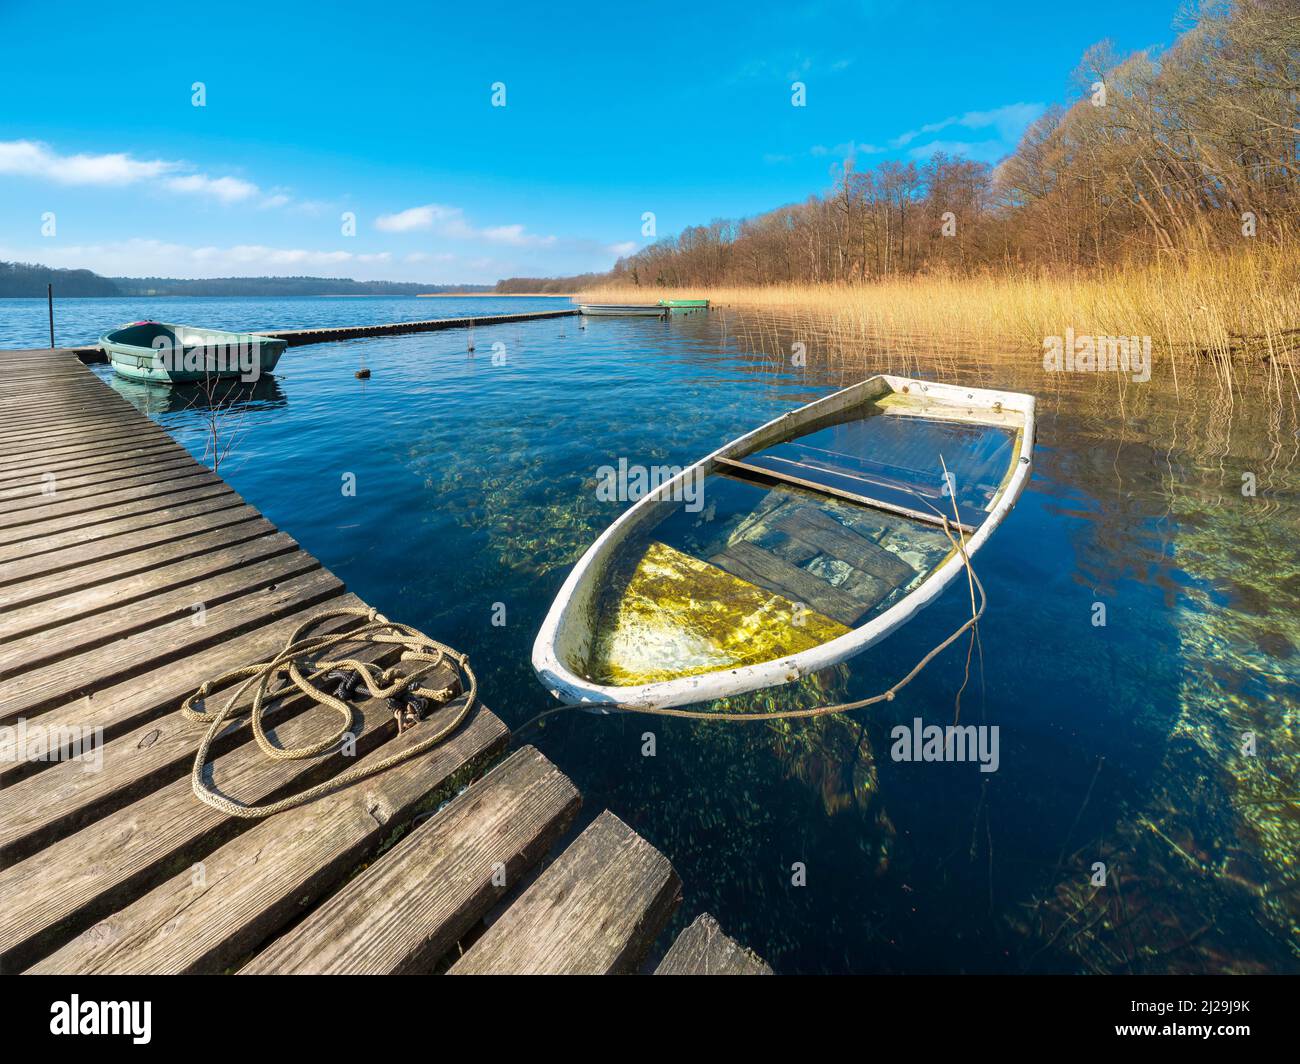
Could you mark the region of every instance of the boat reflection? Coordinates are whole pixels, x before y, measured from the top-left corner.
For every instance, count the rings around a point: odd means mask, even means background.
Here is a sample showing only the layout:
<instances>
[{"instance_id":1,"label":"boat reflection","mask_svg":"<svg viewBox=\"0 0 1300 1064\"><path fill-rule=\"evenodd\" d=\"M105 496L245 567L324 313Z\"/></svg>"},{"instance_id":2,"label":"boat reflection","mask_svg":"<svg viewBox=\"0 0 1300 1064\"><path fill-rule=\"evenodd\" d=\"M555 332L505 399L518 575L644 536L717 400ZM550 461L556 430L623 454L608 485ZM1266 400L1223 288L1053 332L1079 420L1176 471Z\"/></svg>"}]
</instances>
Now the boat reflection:
<instances>
[{"instance_id":1,"label":"boat reflection","mask_svg":"<svg viewBox=\"0 0 1300 1064\"><path fill-rule=\"evenodd\" d=\"M126 379L114 374L106 382L146 416L192 411L225 410L242 408L263 409L277 409L287 406L287 398L277 378L268 375L251 382L236 380L215 380L209 384L199 383L170 386L144 383Z\"/></svg>"}]
</instances>

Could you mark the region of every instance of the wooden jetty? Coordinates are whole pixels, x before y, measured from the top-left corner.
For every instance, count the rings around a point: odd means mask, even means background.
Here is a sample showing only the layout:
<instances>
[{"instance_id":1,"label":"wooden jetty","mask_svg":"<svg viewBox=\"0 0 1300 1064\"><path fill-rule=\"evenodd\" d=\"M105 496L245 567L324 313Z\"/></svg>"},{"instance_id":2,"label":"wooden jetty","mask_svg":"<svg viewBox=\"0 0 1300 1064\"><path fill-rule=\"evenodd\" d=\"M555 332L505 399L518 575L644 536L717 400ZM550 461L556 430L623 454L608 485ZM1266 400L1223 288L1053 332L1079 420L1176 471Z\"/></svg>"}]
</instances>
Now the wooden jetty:
<instances>
[{"instance_id":1,"label":"wooden jetty","mask_svg":"<svg viewBox=\"0 0 1300 1064\"><path fill-rule=\"evenodd\" d=\"M253 334L285 339L290 347L362 338L408 334L460 328L471 328L574 316L579 313L575 307L541 311L534 311L471 317L458 317L407 322L281 330L255 330ZM59 349L76 354L85 363L106 363L109 359L96 344ZM38 349L48 353L50 349Z\"/></svg>"},{"instance_id":2,"label":"wooden jetty","mask_svg":"<svg viewBox=\"0 0 1300 1064\"><path fill-rule=\"evenodd\" d=\"M553 853L578 814L581 796L563 773L531 745L509 751L509 729L482 704L448 740L418 757L309 804L262 820L236 819L195 799L188 776L202 728L181 718L178 705L201 681L272 655L303 620L327 609L363 605L336 576L80 363L77 350L0 351L0 736L12 747L0 773L0 970L51 973L386 972L646 972L648 953L680 900L680 881L667 859L610 812L603 812L558 854ZM231 725L213 748L215 782L246 803L274 800L420 740L451 708L400 734L384 703L359 702L356 756L273 762L260 753L245 722ZM667 973L768 972L768 967L701 916L683 932L656 970ZM330 733L335 720L290 697L268 716L280 744L300 746ZM400 619L400 602L380 607Z\"/></svg>"}]
</instances>

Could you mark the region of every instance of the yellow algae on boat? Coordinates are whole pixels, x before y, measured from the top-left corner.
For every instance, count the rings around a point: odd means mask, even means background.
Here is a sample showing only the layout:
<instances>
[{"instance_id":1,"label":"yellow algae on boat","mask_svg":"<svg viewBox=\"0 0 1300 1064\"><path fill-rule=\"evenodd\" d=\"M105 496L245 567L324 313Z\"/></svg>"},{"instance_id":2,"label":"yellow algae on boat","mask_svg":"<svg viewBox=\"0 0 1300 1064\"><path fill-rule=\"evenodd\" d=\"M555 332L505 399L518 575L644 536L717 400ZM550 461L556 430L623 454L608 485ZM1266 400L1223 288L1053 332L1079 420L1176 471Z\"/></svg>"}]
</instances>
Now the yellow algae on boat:
<instances>
[{"instance_id":1,"label":"yellow algae on boat","mask_svg":"<svg viewBox=\"0 0 1300 1064\"><path fill-rule=\"evenodd\" d=\"M598 683L624 685L650 683L770 660L818 645L852 631L847 626L737 577L717 567L656 541L649 545L623 591L604 611L595 637L589 677Z\"/></svg>"}]
</instances>

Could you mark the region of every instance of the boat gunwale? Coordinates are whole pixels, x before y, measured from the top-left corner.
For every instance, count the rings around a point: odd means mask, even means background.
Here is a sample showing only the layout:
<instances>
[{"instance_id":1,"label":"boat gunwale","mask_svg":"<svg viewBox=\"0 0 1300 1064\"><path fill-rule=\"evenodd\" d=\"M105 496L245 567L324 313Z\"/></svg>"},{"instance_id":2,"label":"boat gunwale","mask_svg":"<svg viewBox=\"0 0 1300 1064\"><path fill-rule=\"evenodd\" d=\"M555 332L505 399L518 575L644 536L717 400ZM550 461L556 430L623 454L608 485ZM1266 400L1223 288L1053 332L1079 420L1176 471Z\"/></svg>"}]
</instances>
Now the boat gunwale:
<instances>
[{"instance_id":1,"label":"boat gunwale","mask_svg":"<svg viewBox=\"0 0 1300 1064\"><path fill-rule=\"evenodd\" d=\"M914 390L948 405L1017 412L1023 416L1004 488L978 529L965 540L966 557L974 556L1014 506L1030 477L1035 430L1035 399L1027 394L925 381L888 374L878 374L776 418L731 441L691 465L628 508L596 538L565 579L540 628L534 644L532 662L541 683L562 702L598 709L602 703L654 708L698 703L787 683L839 663L871 647L907 622L942 593L966 566L955 549L915 589L881 613L842 636L797 653L759 663L625 687L595 683L573 672L559 657L557 643L588 574L599 576L599 567L655 505L671 499L690 476L706 476L718 468L717 458L736 457L768 444L799 425L893 393L912 396Z\"/></svg>"}]
</instances>

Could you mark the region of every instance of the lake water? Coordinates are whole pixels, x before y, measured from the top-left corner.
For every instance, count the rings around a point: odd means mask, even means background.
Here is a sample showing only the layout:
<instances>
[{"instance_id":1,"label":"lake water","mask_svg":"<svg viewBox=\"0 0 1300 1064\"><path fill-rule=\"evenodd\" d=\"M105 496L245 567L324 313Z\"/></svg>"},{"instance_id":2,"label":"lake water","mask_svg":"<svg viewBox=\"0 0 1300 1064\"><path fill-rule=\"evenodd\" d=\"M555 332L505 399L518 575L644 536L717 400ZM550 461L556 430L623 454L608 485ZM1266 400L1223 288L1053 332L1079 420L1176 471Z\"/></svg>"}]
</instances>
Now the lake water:
<instances>
[{"instance_id":1,"label":"lake water","mask_svg":"<svg viewBox=\"0 0 1300 1064\"><path fill-rule=\"evenodd\" d=\"M409 297L261 297L154 298L150 297L55 299L55 343L61 347L95 344L104 332L138 320L158 320L234 331L356 325L508 313L572 305L567 298L442 296L429 298ZM45 299L0 299L0 349L45 347L49 345L49 310Z\"/></svg>"},{"instance_id":2,"label":"lake water","mask_svg":"<svg viewBox=\"0 0 1300 1064\"><path fill-rule=\"evenodd\" d=\"M704 909L783 972L1300 971L1300 747L1300 567L1296 413L1293 385L1249 373L1222 394L1209 368L1181 367L1178 388L1158 351L1152 383L1121 385L1115 377L1045 375L1037 354L933 356L847 349L809 327L722 310L672 319L560 319L476 329L474 354L459 330L288 349L273 381L230 421L237 445L220 470L240 493L380 610L470 652L486 702L514 728L552 705L528 665L536 629L571 564L624 506L597 498L599 466L686 464L760 422L876 371L899 371L1037 393L1040 422L1032 483L975 563L990 599L976 648L959 641L891 703L845 717L745 726L564 712L524 731L584 792L583 823L608 806L669 856L685 884L675 930ZM61 305L62 342L91 339L106 325L151 315L231 327L308 325L501 312L541 300L72 300ZM739 701L743 706L806 706L875 694L891 684L970 614L961 580L935 606L847 666ZM1000 768L892 759L896 724L953 722L959 696L961 721L1000 726ZM196 412L96 370L200 455L204 436ZM0 301L2 342L37 344L43 318ZM788 365L791 342L807 344L807 366ZM642 756L644 733L655 733L656 757ZM355 498L340 491L346 473L356 475ZM1254 475L1256 495L1243 495L1243 473Z\"/></svg>"}]
</instances>

